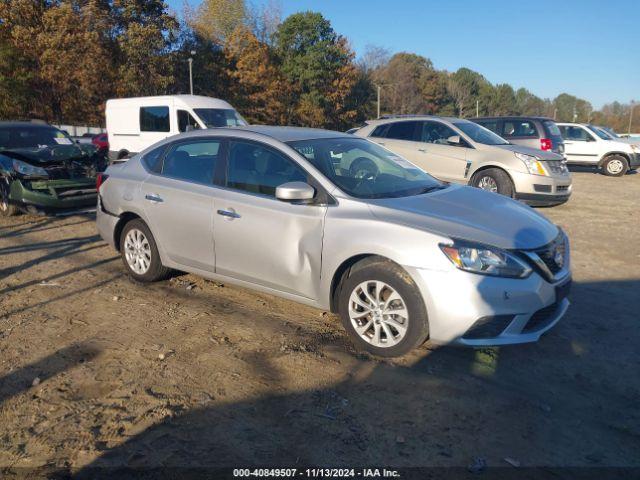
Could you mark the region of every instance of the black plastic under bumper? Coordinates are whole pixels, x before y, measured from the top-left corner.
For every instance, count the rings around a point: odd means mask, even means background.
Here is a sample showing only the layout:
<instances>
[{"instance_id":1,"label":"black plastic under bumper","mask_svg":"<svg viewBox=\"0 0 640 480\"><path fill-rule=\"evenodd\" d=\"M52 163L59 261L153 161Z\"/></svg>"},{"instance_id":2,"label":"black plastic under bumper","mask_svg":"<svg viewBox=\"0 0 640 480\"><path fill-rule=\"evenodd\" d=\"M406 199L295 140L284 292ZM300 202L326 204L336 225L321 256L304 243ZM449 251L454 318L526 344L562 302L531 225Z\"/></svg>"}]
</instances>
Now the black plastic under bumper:
<instances>
[{"instance_id":1,"label":"black plastic under bumper","mask_svg":"<svg viewBox=\"0 0 640 480\"><path fill-rule=\"evenodd\" d=\"M537 194L521 193L517 193L515 198L531 206L552 206L559 205L565 203L569 200L571 194L561 195Z\"/></svg>"}]
</instances>

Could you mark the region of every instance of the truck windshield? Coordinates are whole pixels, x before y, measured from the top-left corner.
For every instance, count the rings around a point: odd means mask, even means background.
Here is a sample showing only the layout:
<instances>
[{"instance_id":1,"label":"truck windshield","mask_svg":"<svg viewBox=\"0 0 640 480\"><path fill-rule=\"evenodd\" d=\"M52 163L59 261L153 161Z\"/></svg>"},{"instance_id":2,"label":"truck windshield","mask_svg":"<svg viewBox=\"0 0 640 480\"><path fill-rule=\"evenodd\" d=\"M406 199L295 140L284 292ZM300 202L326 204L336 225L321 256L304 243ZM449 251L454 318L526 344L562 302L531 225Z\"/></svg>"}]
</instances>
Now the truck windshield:
<instances>
[{"instance_id":1,"label":"truck windshield","mask_svg":"<svg viewBox=\"0 0 640 480\"><path fill-rule=\"evenodd\" d=\"M240 116L238 112L232 109L195 108L194 112L208 128L219 127L242 126L248 125L248 123Z\"/></svg>"},{"instance_id":2,"label":"truck windshield","mask_svg":"<svg viewBox=\"0 0 640 480\"><path fill-rule=\"evenodd\" d=\"M4 150L20 148L42 148L50 146L65 145L72 145L73 143L70 137L63 132L53 127L45 126L20 125L16 126L0 127L0 150Z\"/></svg>"}]
</instances>

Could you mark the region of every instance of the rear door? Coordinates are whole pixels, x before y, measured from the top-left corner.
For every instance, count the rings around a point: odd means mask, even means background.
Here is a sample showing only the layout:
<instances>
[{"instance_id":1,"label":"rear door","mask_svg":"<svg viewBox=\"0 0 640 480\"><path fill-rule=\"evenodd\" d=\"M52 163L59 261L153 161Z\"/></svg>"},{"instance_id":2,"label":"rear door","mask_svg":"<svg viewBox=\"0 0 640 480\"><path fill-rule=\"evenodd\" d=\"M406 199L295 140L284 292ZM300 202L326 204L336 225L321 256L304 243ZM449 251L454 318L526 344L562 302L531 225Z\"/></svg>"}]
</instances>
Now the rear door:
<instances>
[{"instance_id":1,"label":"rear door","mask_svg":"<svg viewBox=\"0 0 640 480\"><path fill-rule=\"evenodd\" d=\"M563 137L565 149L565 156L569 162L573 163L592 164L597 163L599 160L597 141L587 129L578 125L561 125L559 128Z\"/></svg>"},{"instance_id":2,"label":"rear door","mask_svg":"<svg viewBox=\"0 0 640 480\"><path fill-rule=\"evenodd\" d=\"M415 163L423 169L428 171L429 166L424 157L424 152L421 151L422 147L417 141L420 122L413 120L402 120L385 124L376 127L369 138L374 141L395 153Z\"/></svg>"},{"instance_id":3,"label":"rear door","mask_svg":"<svg viewBox=\"0 0 640 480\"><path fill-rule=\"evenodd\" d=\"M293 294L316 299L320 278L323 228L327 205L292 203L275 199L275 187L291 181L311 182L310 178L298 163L275 148L259 142L238 139L229 141L229 152L224 175L225 179L215 211L214 232L216 255L216 273Z\"/></svg>"},{"instance_id":4,"label":"rear door","mask_svg":"<svg viewBox=\"0 0 640 480\"><path fill-rule=\"evenodd\" d=\"M225 143L221 138L199 138L176 142L169 147L157 169L159 173L151 173L142 185L145 212L150 222L150 227L157 241L170 259L180 265L192 267L212 272L215 272L215 255L213 239L213 225L217 194L220 188L213 185L214 172L219 160L223 155Z\"/></svg>"}]
</instances>

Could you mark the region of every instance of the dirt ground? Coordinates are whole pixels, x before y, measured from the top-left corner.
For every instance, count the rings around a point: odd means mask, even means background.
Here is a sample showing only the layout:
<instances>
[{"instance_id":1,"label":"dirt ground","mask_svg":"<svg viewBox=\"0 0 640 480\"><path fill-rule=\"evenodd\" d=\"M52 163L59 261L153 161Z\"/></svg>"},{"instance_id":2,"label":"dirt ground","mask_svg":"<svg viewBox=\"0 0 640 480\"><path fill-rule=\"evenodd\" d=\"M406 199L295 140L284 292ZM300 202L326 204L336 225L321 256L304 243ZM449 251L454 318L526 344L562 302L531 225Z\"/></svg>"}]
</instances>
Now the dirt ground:
<instances>
[{"instance_id":1,"label":"dirt ground","mask_svg":"<svg viewBox=\"0 0 640 480\"><path fill-rule=\"evenodd\" d=\"M479 350L426 345L404 358L388 362L354 351L336 316L281 299L185 275L150 286L135 284L126 277L119 257L98 238L91 215L53 218L21 216L0 220L0 472L29 467L80 469L89 466L179 467L332 465L337 466L465 466L485 460L489 466L509 466L507 459L522 466L640 466L640 247L640 173L616 179L580 170L574 173L574 192L569 204L541 211L567 230L572 242L574 283L569 314L536 344Z\"/></svg>"}]
</instances>

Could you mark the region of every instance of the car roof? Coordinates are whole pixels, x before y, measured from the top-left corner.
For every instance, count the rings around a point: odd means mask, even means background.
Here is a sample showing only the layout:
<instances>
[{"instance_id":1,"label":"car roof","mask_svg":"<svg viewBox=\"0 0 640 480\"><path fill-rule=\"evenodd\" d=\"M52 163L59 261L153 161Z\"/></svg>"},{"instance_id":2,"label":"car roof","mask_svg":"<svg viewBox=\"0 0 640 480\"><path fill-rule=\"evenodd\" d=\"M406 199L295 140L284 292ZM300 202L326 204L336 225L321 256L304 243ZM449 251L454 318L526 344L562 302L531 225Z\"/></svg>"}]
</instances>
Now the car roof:
<instances>
[{"instance_id":1,"label":"car roof","mask_svg":"<svg viewBox=\"0 0 640 480\"><path fill-rule=\"evenodd\" d=\"M440 116L432 115L398 115L394 116L382 117L377 119L367 120L366 123L368 125L373 125L384 124L399 121L426 120L442 120L452 122L468 121L467 119L463 119L455 117Z\"/></svg>"},{"instance_id":2,"label":"car roof","mask_svg":"<svg viewBox=\"0 0 640 480\"><path fill-rule=\"evenodd\" d=\"M34 121L36 122L26 121L0 121L0 128L3 127L38 127L53 128L57 128L44 122Z\"/></svg>"},{"instance_id":3,"label":"car roof","mask_svg":"<svg viewBox=\"0 0 640 480\"><path fill-rule=\"evenodd\" d=\"M543 121L554 121L552 118L543 116L537 116L515 115L508 115L506 116L492 116L476 117L469 119L473 121L478 120L489 120L510 119L527 119Z\"/></svg>"},{"instance_id":4,"label":"car roof","mask_svg":"<svg viewBox=\"0 0 640 480\"><path fill-rule=\"evenodd\" d=\"M328 138L346 138L353 139L353 136L342 132L312 128L285 126L248 125L240 127L221 127L213 129L196 130L188 133L189 136L204 136L211 135L212 130L217 133L226 132L249 132L264 135L272 138L281 142L288 142L302 140L306 140Z\"/></svg>"}]
</instances>

